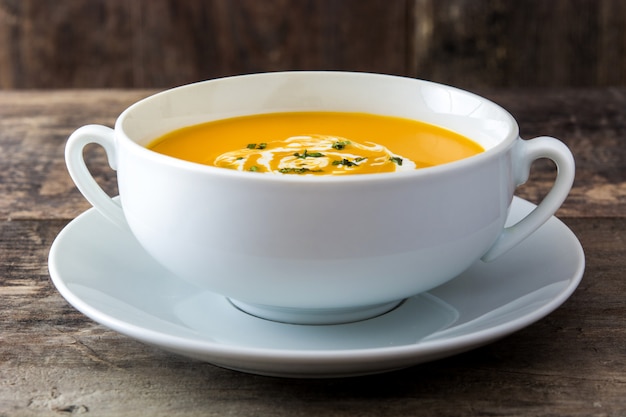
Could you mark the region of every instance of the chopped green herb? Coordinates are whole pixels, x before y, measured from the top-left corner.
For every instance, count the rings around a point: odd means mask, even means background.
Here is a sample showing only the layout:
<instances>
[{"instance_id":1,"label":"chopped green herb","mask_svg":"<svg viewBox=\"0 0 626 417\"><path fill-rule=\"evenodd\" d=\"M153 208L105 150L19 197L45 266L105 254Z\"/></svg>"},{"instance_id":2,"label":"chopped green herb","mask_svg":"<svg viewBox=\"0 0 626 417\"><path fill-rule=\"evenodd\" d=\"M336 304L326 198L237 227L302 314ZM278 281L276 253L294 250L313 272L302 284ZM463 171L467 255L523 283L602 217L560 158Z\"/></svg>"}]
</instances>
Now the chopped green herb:
<instances>
[{"instance_id":1,"label":"chopped green herb","mask_svg":"<svg viewBox=\"0 0 626 417\"><path fill-rule=\"evenodd\" d=\"M338 166L339 165L343 165L347 167L351 167L359 165L358 164L349 160L345 158L341 160L336 160L332 162L332 165Z\"/></svg>"},{"instance_id":2,"label":"chopped green herb","mask_svg":"<svg viewBox=\"0 0 626 417\"><path fill-rule=\"evenodd\" d=\"M280 173L285 174L302 174L308 172L322 172L322 170L312 170L308 168L304 167L300 168L283 168L279 170Z\"/></svg>"},{"instance_id":3,"label":"chopped green herb","mask_svg":"<svg viewBox=\"0 0 626 417\"><path fill-rule=\"evenodd\" d=\"M243 157L240 157L236 158L236 160L242 160L245 158Z\"/></svg>"},{"instance_id":4,"label":"chopped green herb","mask_svg":"<svg viewBox=\"0 0 626 417\"><path fill-rule=\"evenodd\" d=\"M355 157L355 162L359 162L363 161L367 159L366 157L357 157L356 159Z\"/></svg>"},{"instance_id":5,"label":"chopped green herb","mask_svg":"<svg viewBox=\"0 0 626 417\"><path fill-rule=\"evenodd\" d=\"M403 162L403 159L399 157L391 157L390 160L391 161L395 163L400 166L402 166Z\"/></svg>"},{"instance_id":6,"label":"chopped green herb","mask_svg":"<svg viewBox=\"0 0 626 417\"><path fill-rule=\"evenodd\" d=\"M258 149L262 150L266 148L267 147L267 143L262 143L258 144L254 143L251 143L246 146L247 149Z\"/></svg>"},{"instance_id":7,"label":"chopped green herb","mask_svg":"<svg viewBox=\"0 0 626 417\"><path fill-rule=\"evenodd\" d=\"M339 141L335 142L332 146L332 148L339 150L344 150L347 145L351 144L351 142L347 140L343 141Z\"/></svg>"},{"instance_id":8,"label":"chopped green herb","mask_svg":"<svg viewBox=\"0 0 626 417\"><path fill-rule=\"evenodd\" d=\"M308 152L306 149L303 154L301 154L297 152L292 155L298 158L303 159L304 159L308 157L316 158L325 156L324 155L323 153L317 152L308 153Z\"/></svg>"},{"instance_id":9,"label":"chopped green herb","mask_svg":"<svg viewBox=\"0 0 626 417\"><path fill-rule=\"evenodd\" d=\"M254 172L256 172L260 169L256 166L251 166L249 169L249 171Z\"/></svg>"}]
</instances>

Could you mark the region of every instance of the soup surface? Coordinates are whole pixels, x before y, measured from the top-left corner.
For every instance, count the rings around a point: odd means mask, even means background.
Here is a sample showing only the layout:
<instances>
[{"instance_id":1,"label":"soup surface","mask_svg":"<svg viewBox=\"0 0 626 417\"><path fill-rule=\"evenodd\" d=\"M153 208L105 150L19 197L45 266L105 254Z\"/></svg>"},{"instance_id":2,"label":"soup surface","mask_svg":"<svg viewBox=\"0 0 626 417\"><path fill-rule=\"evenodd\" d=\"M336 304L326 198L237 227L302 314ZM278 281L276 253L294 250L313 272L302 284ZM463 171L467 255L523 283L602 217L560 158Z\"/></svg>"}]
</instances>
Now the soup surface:
<instances>
[{"instance_id":1,"label":"soup surface","mask_svg":"<svg viewBox=\"0 0 626 417\"><path fill-rule=\"evenodd\" d=\"M148 148L160 153L188 161L236 170L283 175L341 175L392 172L418 169L454 161L480 153L484 150L480 145L461 135L437 126L409 119L361 113L331 112L288 112L245 116L209 122L172 131L149 144Z\"/></svg>"}]
</instances>

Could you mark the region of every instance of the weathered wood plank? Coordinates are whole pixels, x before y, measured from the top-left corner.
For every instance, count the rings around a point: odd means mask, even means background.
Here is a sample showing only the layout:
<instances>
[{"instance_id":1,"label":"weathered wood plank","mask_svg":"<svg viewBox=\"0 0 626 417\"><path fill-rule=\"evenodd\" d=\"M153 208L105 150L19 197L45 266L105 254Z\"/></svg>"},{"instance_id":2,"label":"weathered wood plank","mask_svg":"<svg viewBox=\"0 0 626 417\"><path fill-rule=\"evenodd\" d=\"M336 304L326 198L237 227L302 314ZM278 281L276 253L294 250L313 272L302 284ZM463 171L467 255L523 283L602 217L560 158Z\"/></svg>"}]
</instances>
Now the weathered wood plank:
<instances>
[{"instance_id":1,"label":"weathered wood plank","mask_svg":"<svg viewBox=\"0 0 626 417\"><path fill-rule=\"evenodd\" d=\"M179 2L168 0L144 2L141 9L142 21L141 45L143 78L146 86L163 85L165 80L160 80L160 69L164 69L165 74L175 74L181 67L189 72L186 78L179 77L176 83L241 73L284 70L319 69L344 69L405 74L407 23L405 17L407 6L405 0L390 2L351 0L330 0L299 2L276 0L259 2L254 0L199 2Z\"/></svg>"},{"instance_id":2,"label":"weathered wood plank","mask_svg":"<svg viewBox=\"0 0 626 417\"><path fill-rule=\"evenodd\" d=\"M29 0L18 1L2 0L0 6L0 61L0 88L111 87L167 87L223 75L289 69L346 69L405 74L406 63L407 3L403 0L391 2L351 0L338 1L334 0L292 2L285 0L241 0L234 2L223 0L206 1L143 0L128 2L124 0L47 2Z\"/></svg>"},{"instance_id":3,"label":"weathered wood plank","mask_svg":"<svg viewBox=\"0 0 626 417\"><path fill-rule=\"evenodd\" d=\"M76 127L88 123L112 124L119 113L128 105L151 91L100 90L0 92L0 219L0 416L55 416L67 414L175 416L179 415L372 416L397 415L432 416L484 415L519 416L622 416L626 411L625 397L626 319L624 271L626 267L626 203L623 186L626 179L626 113L626 89L616 88L599 90L507 91L480 91L509 110L519 119L523 137L550 134L567 142L578 160L578 176L573 192L559 214L580 239L586 252L587 269L580 287L563 306L543 320L503 340L462 355L384 375L340 380L296 381L247 375L182 358L131 340L92 322L65 302L51 284L47 270L48 248L64 224L89 206L75 188L66 173L62 156L66 138ZM530 182L520 190L521 196L538 200L549 188L553 174L549 164L538 164ZM115 179L101 152L92 148L86 156L96 176L110 193L115 193Z\"/></svg>"},{"instance_id":4,"label":"weathered wood plank","mask_svg":"<svg viewBox=\"0 0 626 417\"><path fill-rule=\"evenodd\" d=\"M75 129L85 124L95 123L113 126L116 118L126 107L150 93L146 91L125 92L113 90L101 91L84 91L73 90L62 92L42 93L32 92L0 92L0 193L3 197L0 201L0 217L4 219L37 218L72 218L90 206L76 189L68 175L64 160L64 149L67 138ZM89 147L85 156L94 175L108 193L115 195L117 188L114 174L108 166L102 149Z\"/></svg>"},{"instance_id":5,"label":"weathered wood plank","mask_svg":"<svg viewBox=\"0 0 626 417\"><path fill-rule=\"evenodd\" d=\"M523 2L494 0L474 1L451 0L445 1L417 0L415 4L414 47L411 75L457 85L463 88L502 87L571 87L624 85L626 80L626 4L619 0L528 0Z\"/></svg>"},{"instance_id":6,"label":"weathered wood plank","mask_svg":"<svg viewBox=\"0 0 626 417\"><path fill-rule=\"evenodd\" d=\"M508 91L504 94L484 92L486 96L497 102L509 110L519 122L522 137L529 138L546 135L557 137L569 146L576 160L576 178L573 189L558 215L563 216L615 216L624 217L626 213L626 112L626 90L614 88L601 90L578 89L574 90L550 90L540 93L536 90L528 90ZM528 183L519 190L520 195L536 202L540 200L550 188L554 177L554 167L550 164L539 161L533 168L533 173Z\"/></svg>"},{"instance_id":7,"label":"weathered wood plank","mask_svg":"<svg viewBox=\"0 0 626 417\"><path fill-rule=\"evenodd\" d=\"M90 206L75 189L67 173L63 159L63 150L66 139L73 130L85 124L100 123L111 127L121 111L133 102L149 94L149 90L129 91L76 90L61 92L0 92L0 128L3 139L0 145L0 193L6 197L0 201L0 218L72 218ZM491 92L485 89L484 94L509 110L518 119L523 137L528 138L540 135L552 135L564 141L572 150L577 161L577 177L573 190L558 215L570 217L613 216L626 217L626 115L623 110L626 106L626 89L574 90L539 93L528 91ZM554 177L554 169L550 164L539 162L534 166L531 178L518 192L521 196L537 203L550 188ZM90 148L87 157L94 174L108 192L116 194L116 182L101 149Z\"/></svg>"},{"instance_id":8,"label":"weathered wood plank","mask_svg":"<svg viewBox=\"0 0 626 417\"><path fill-rule=\"evenodd\" d=\"M625 219L567 219L566 222L581 239L587 254L586 277L570 300L547 318L503 340L465 354L389 374L341 380L287 380L246 375L178 357L131 340L94 323L70 307L52 287L45 270L47 249L65 221L0 221L0 413L7 416L52 415L87 412L97 415L147 415L160 416L199 415L354 416L410 415L419 416L496 415L507 416L557 416L622 415L626 409L624 364L626 340L626 308L623 302L626 285L622 275L626 267Z\"/></svg>"},{"instance_id":9,"label":"weathered wood plank","mask_svg":"<svg viewBox=\"0 0 626 417\"><path fill-rule=\"evenodd\" d=\"M0 86L7 88L44 88L56 86L77 87L83 85L102 86L106 84L124 86L129 85L133 82L132 51L129 47L137 22L131 20L129 5L133 3L116 0L110 1L90 1L46 2L27 0L10 0L0 2Z\"/></svg>"},{"instance_id":10,"label":"weathered wood plank","mask_svg":"<svg viewBox=\"0 0 626 417\"><path fill-rule=\"evenodd\" d=\"M468 88L501 87L569 87L626 85L626 4L621 0L527 0L522 3L512 0L318 0L312 1L256 0L135 0L68 0L61 2L44 2L36 0L0 0L0 88L162 88L225 75L291 69L335 69L380 72L414 76Z\"/></svg>"}]
</instances>

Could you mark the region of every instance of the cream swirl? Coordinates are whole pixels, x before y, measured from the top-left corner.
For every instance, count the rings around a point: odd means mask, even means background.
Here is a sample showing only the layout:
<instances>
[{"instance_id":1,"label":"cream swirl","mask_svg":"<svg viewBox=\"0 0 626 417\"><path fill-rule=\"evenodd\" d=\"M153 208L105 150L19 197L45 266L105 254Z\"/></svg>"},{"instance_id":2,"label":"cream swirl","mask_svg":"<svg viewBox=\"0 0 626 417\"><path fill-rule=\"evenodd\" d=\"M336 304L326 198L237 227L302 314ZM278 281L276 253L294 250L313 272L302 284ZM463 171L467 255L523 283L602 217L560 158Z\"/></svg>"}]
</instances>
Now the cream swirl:
<instances>
[{"instance_id":1,"label":"cream swirl","mask_svg":"<svg viewBox=\"0 0 626 417\"><path fill-rule=\"evenodd\" d=\"M416 169L416 165L413 161L393 153L384 146L370 142L358 143L341 137L321 135L301 135L290 137L284 140L274 141L266 143L250 143L244 148L225 153L217 157L214 162L215 166L247 171L281 174L334 175L403 171Z\"/></svg>"}]
</instances>

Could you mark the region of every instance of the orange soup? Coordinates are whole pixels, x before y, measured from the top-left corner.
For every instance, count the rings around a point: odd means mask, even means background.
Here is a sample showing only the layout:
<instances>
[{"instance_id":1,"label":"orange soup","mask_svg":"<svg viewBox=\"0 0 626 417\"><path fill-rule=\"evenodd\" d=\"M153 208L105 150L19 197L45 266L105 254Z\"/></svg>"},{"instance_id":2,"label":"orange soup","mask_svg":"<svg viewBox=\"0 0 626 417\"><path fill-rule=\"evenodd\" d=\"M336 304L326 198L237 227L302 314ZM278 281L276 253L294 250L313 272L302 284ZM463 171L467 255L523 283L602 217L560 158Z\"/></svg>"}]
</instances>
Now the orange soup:
<instances>
[{"instance_id":1,"label":"orange soup","mask_svg":"<svg viewBox=\"0 0 626 417\"><path fill-rule=\"evenodd\" d=\"M484 151L480 145L461 135L437 126L409 119L361 113L331 112L288 112L263 114L225 119L182 128L169 133L153 141L148 148L160 153L188 161L229 169L283 175L339 175L393 172L412 170L446 163L472 156Z\"/></svg>"}]
</instances>

